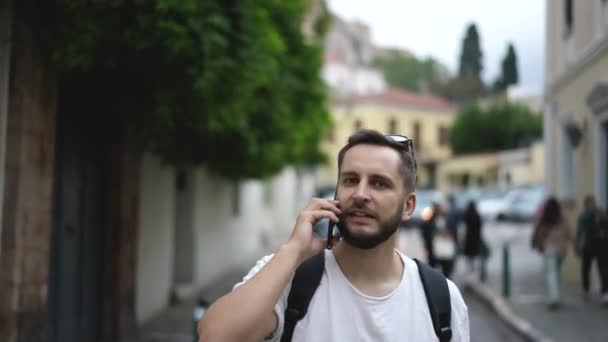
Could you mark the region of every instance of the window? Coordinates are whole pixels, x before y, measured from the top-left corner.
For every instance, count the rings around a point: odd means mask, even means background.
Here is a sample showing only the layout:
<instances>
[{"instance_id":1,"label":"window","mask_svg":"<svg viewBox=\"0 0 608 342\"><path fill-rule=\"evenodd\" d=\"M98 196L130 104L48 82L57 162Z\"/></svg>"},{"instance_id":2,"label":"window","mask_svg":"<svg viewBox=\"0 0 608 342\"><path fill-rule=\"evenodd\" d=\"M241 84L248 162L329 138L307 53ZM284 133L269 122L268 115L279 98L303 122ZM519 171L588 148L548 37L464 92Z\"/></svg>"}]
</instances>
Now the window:
<instances>
[{"instance_id":1,"label":"window","mask_svg":"<svg viewBox=\"0 0 608 342\"><path fill-rule=\"evenodd\" d=\"M448 144L449 137L449 133L448 128L444 126L440 126L438 129L438 142L439 146L444 146Z\"/></svg>"},{"instance_id":2,"label":"window","mask_svg":"<svg viewBox=\"0 0 608 342\"><path fill-rule=\"evenodd\" d=\"M574 21L574 15L573 0L564 0L564 37L567 38L571 35L573 27Z\"/></svg>"},{"instance_id":3,"label":"window","mask_svg":"<svg viewBox=\"0 0 608 342\"><path fill-rule=\"evenodd\" d=\"M559 139L559 155L558 173L559 181L558 194L561 200L572 199L574 195L575 186L574 181L573 148L566 131L565 127L561 127Z\"/></svg>"},{"instance_id":4,"label":"window","mask_svg":"<svg viewBox=\"0 0 608 342\"><path fill-rule=\"evenodd\" d=\"M415 150L418 151L420 150L421 142L421 129L420 124L419 122L415 122L413 128L413 142Z\"/></svg>"},{"instance_id":5,"label":"window","mask_svg":"<svg viewBox=\"0 0 608 342\"><path fill-rule=\"evenodd\" d=\"M398 126L397 121L393 118L391 118L388 123L388 127L387 130L388 134L397 134L398 130Z\"/></svg>"},{"instance_id":6,"label":"window","mask_svg":"<svg viewBox=\"0 0 608 342\"><path fill-rule=\"evenodd\" d=\"M188 179L187 174L185 169L181 168L180 167L177 171L176 176L176 188L178 192L185 191L188 185Z\"/></svg>"},{"instance_id":7,"label":"window","mask_svg":"<svg viewBox=\"0 0 608 342\"><path fill-rule=\"evenodd\" d=\"M356 121L355 119L354 127L354 131L356 132L362 129L363 126L361 120L357 119Z\"/></svg>"}]
</instances>

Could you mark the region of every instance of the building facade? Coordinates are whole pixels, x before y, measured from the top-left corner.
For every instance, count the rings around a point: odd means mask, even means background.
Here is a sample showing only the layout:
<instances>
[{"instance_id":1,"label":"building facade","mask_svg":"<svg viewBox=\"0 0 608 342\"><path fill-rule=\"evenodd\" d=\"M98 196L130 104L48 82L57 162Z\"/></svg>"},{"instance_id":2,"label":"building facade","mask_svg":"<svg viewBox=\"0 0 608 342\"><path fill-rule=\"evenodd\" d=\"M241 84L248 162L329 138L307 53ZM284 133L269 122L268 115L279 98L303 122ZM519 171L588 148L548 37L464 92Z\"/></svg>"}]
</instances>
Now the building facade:
<instances>
[{"instance_id":1,"label":"building facade","mask_svg":"<svg viewBox=\"0 0 608 342\"><path fill-rule=\"evenodd\" d=\"M399 134L411 137L414 141L415 151L418 164L418 186L423 187L437 187L437 167L440 162L449 158L451 154L448 142L448 131L453 121L455 109L446 101L436 96L395 89L390 89L382 92L366 95L355 96L339 102L332 106L333 126L323 144L323 149L330 159L329 164L317 170L317 185L321 188L328 188L335 187L337 176L337 162L336 157L341 147L345 145L349 136L360 129L374 129L386 134Z\"/></svg>"},{"instance_id":2,"label":"building facade","mask_svg":"<svg viewBox=\"0 0 608 342\"><path fill-rule=\"evenodd\" d=\"M608 7L608 1L583 1L564 0L546 2L546 68L544 118L544 138L546 149L546 185L549 193L556 196L565 206L569 221L574 223L575 215L581 210L583 197L588 194L594 195L601 206L605 208L608 203ZM578 264L572 263L568 269L571 276L576 277Z\"/></svg>"},{"instance_id":3,"label":"building facade","mask_svg":"<svg viewBox=\"0 0 608 342\"><path fill-rule=\"evenodd\" d=\"M606 206L608 181L606 164L607 160L606 140L608 136L608 26L608 3L604 1L565 1L547 1L546 81L544 115L545 130L544 135L546 150L546 177L547 187L551 194L556 195L573 209L579 209L585 194L594 194L601 206Z\"/></svg>"}]
</instances>

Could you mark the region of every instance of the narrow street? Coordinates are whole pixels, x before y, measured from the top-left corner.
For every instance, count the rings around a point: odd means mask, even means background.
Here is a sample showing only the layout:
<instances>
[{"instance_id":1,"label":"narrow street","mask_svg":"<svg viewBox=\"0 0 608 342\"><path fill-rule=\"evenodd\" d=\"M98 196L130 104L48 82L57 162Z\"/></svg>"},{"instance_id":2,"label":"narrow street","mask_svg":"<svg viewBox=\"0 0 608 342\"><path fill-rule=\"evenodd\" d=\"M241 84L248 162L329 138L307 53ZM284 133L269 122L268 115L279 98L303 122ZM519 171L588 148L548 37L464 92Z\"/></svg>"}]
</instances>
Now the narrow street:
<instances>
[{"instance_id":1,"label":"narrow street","mask_svg":"<svg viewBox=\"0 0 608 342\"><path fill-rule=\"evenodd\" d=\"M517 341L524 341L521 337L501 320L496 315L491 309L472 293L463 290L462 281L463 271L463 262L457 264L453 280L461 289L464 299L467 304L469 312L471 342L494 341L506 342ZM399 249L407 255L411 257L424 258L424 251L422 246L422 242L416 229L400 230L399 245Z\"/></svg>"},{"instance_id":2,"label":"narrow street","mask_svg":"<svg viewBox=\"0 0 608 342\"><path fill-rule=\"evenodd\" d=\"M515 342L526 341L517 334L494 314L495 313L475 296L465 291L464 298L469 310L470 326L471 342L485 342L490 341Z\"/></svg>"}]
</instances>

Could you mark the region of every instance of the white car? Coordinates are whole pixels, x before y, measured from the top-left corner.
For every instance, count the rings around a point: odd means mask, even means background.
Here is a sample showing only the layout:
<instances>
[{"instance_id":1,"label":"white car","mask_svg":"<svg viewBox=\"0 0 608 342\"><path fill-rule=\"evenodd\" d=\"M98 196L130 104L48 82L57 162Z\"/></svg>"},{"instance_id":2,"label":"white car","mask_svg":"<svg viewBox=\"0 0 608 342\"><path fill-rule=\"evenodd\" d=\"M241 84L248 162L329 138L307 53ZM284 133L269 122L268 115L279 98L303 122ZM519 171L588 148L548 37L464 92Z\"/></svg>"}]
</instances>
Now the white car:
<instances>
[{"instance_id":1,"label":"white car","mask_svg":"<svg viewBox=\"0 0 608 342\"><path fill-rule=\"evenodd\" d=\"M501 219L516 200L517 201L523 194L523 189L513 189L508 191L490 191L480 198L477 207L479 213L484 221L495 221Z\"/></svg>"}]
</instances>

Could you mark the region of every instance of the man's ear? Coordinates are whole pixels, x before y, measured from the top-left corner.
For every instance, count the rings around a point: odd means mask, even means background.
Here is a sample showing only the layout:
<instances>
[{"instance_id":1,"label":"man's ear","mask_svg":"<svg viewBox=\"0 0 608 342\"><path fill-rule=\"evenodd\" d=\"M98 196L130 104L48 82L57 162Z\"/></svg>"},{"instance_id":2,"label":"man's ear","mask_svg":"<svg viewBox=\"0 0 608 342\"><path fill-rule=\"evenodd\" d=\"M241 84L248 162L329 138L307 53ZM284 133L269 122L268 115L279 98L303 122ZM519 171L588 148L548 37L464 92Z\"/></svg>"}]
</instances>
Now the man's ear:
<instances>
[{"instance_id":1,"label":"man's ear","mask_svg":"<svg viewBox=\"0 0 608 342\"><path fill-rule=\"evenodd\" d=\"M402 221L406 221L410 219L415 209L416 205L416 196L415 192L412 192L407 195L405 200L404 207L402 215Z\"/></svg>"}]
</instances>

